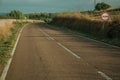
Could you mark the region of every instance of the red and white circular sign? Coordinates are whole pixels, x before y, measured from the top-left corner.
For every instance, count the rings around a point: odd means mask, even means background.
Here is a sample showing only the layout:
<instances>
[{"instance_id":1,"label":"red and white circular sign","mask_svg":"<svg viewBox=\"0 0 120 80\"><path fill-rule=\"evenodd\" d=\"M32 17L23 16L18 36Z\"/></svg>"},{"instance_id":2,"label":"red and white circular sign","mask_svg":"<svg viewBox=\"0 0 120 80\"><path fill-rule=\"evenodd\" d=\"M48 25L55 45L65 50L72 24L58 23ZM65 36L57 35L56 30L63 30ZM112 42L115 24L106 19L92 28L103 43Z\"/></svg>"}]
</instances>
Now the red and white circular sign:
<instances>
[{"instance_id":1,"label":"red and white circular sign","mask_svg":"<svg viewBox=\"0 0 120 80\"><path fill-rule=\"evenodd\" d=\"M108 12L104 12L103 14L102 12L101 18L102 20L107 21L110 19L110 16Z\"/></svg>"}]
</instances>

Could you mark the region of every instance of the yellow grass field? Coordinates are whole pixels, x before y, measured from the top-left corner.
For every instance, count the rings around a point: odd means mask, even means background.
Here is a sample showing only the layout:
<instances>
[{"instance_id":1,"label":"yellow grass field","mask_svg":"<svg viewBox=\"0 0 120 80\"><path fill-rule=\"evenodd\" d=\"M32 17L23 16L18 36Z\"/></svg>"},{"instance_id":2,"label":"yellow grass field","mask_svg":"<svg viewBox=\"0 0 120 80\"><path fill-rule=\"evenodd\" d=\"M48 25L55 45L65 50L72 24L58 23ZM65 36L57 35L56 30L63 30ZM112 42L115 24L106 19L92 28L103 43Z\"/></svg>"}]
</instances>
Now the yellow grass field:
<instances>
[{"instance_id":1,"label":"yellow grass field","mask_svg":"<svg viewBox=\"0 0 120 80\"><path fill-rule=\"evenodd\" d=\"M0 19L0 40L4 40L5 39L11 34L11 30L14 26L14 24L13 24L15 20L9 19Z\"/></svg>"}]
</instances>

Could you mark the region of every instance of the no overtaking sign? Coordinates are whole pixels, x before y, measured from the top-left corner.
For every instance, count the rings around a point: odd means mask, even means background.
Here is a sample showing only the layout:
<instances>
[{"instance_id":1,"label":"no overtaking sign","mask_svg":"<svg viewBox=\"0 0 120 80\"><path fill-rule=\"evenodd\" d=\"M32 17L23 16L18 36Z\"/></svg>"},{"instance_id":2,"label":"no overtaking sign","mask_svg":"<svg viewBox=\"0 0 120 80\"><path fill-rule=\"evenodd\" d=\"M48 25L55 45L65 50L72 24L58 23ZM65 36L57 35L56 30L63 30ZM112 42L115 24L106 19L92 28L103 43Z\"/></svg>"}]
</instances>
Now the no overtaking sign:
<instances>
[{"instance_id":1,"label":"no overtaking sign","mask_svg":"<svg viewBox=\"0 0 120 80\"><path fill-rule=\"evenodd\" d=\"M108 12L104 12L103 14L102 12L101 19L105 21L109 21L110 17L109 13Z\"/></svg>"}]
</instances>

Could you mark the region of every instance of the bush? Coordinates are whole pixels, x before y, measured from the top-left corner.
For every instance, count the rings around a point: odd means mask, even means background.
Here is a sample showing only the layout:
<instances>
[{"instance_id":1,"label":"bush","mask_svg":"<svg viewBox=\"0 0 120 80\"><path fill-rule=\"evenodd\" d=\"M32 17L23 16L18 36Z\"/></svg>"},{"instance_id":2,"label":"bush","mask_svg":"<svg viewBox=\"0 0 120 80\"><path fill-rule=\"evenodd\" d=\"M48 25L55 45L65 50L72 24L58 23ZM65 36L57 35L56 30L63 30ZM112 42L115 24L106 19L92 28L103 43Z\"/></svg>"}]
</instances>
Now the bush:
<instances>
[{"instance_id":1,"label":"bush","mask_svg":"<svg viewBox=\"0 0 120 80\"><path fill-rule=\"evenodd\" d=\"M19 19L25 19L25 15L21 12L16 10L11 11L8 15L12 18Z\"/></svg>"},{"instance_id":2,"label":"bush","mask_svg":"<svg viewBox=\"0 0 120 80\"><path fill-rule=\"evenodd\" d=\"M95 10L105 10L111 7L111 6L103 2L101 3L97 3L95 7Z\"/></svg>"},{"instance_id":3,"label":"bush","mask_svg":"<svg viewBox=\"0 0 120 80\"><path fill-rule=\"evenodd\" d=\"M120 23L116 22L118 21L113 21L113 22L109 24L107 33L107 37L113 39L117 39L115 38L120 39Z\"/></svg>"}]
</instances>

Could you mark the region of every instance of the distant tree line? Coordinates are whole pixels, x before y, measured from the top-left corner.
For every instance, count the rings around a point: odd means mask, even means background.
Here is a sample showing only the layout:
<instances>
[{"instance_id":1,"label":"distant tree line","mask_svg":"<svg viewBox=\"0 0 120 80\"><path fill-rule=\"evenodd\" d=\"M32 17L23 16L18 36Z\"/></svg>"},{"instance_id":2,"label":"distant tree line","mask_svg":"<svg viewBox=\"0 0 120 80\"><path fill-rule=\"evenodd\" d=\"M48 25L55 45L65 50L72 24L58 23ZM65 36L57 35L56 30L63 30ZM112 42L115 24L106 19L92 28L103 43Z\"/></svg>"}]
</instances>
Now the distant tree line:
<instances>
[{"instance_id":1,"label":"distant tree line","mask_svg":"<svg viewBox=\"0 0 120 80\"><path fill-rule=\"evenodd\" d=\"M39 19L37 20L41 19L52 18L56 15L53 13L34 13L30 14L26 14L26 16L30 19Z\"/></svg>"},{"instance_id":2,"label":"distant tree line","mask_svg":"<svg viewBox=\"0 0 120 80\"><path fill-rule=\"evenodd\" d=\"M16 19L25 19L26 17L25 16L21 11L17 10L15 10L11 11L8 15L10 17Z\"/></svg>"},{"instance_id":3,"label":"distant tree line","mask_svg":"<svg viewBox=\"0 0 120 80\"><path fill-rule=\"evenodd\" d=\"M57 15L57 13L32 13L30 14L26 14L25 16L29 19L42 20L47 21L45 22L49 22L53 17Z\"/></svg>"},{"instance_id":4,"label":"distant tree line","mask_svg":"<svg viewBox=\"0 0 120 80\"><path fill-rule=\"evenodd\" d=\"M32 19L39 20L43 20L47 22L51 20L52 20L53 17L57 15L57 13L34 13L28 14L24 14L20 11L18 10L14 10L9 13L8 14L8 15L4 17L8 18L19 19Z\"/></svg>"}]
</instances>

